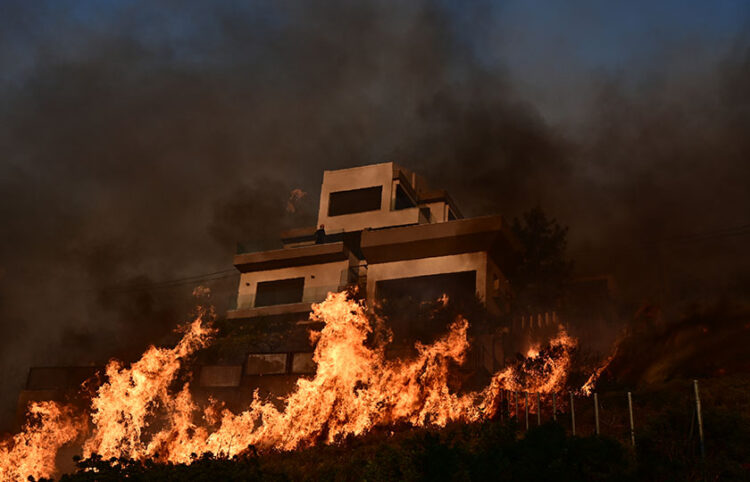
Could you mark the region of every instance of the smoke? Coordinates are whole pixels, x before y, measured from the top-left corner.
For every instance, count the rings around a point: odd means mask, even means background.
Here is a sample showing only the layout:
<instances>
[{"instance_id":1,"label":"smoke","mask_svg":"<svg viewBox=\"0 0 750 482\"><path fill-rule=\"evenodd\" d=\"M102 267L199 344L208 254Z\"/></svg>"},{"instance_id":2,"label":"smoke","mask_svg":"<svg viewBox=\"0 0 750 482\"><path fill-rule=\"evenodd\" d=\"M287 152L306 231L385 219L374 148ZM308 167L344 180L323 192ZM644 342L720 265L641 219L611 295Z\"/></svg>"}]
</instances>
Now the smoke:
<instances>
[{"instance_id":1,"label":"smoke","mask_svg":"<svg viewBox=\"0 0 750 482\"><path fill-rule=\"evenodd\" d=\"M9 415L29 365L101 363L112 354L128 358L165 336L192 308L191 290L198 283L210 286L219 312L226 307L238 280L230 274L235 241L257 250L278 246L278 230L314 224L322 170L393 160L424 174L436 187L448 189L467 215L501 213L512 216L538 203L571 228L571 253L582 273L614 272L635 298L663 293L670 280L684 280L673 297L707 296L747 287L748 258L740 237L721 237L698 243L663 243L682 235L749 223L748 156L750 49L740 35L734 47L692 71L663 66L645 74L582 72L586 80L573 126L553 124L504 62L488 62L486 52L498 47L495 19L507 13L482 0L457 7L447 2L274 2L267 4L132 1L104 7L83 2L4 2L0 19L0 287L0 367L5 385L0 403ZM308 192L289 213L286 207L293 188ZM551 77L546 84L553 95L566 95ZM213 281L194 280L201 273L218 273Z\"/></svg>"}]
</instances>

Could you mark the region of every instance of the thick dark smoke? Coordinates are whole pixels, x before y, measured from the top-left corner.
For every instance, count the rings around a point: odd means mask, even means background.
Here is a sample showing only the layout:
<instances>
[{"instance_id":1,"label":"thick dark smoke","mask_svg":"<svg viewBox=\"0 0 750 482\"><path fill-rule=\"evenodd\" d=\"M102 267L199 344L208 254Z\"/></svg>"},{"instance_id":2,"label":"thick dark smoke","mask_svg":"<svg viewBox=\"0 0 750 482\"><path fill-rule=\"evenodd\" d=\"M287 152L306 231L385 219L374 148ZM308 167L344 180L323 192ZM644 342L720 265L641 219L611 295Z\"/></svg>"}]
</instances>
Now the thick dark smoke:
<instances>
[{"instance_id":1,"label":"thick dark smoke","mask_svg":"<svg viewBox=\"0 0 750 482\"><path fill-rule=\"evenodd\" d=\"M483 1L457 7L438 2L272 2L241 7L230 2L134 2L110 8L79 8L63 2L4 2L0 12L0 363L3 414L10 414L29 365L101 363L109 356L130 356L151 342L157 342L191 311L191 290L199 282L212 287L219 312L226 306L238 279L228 272L237 240L257 249L275 247L280 229L314 224L322 170L392 160L425 174L435 186L449 189L468 215L499 213L514 215L538 203L571 228L571 252L582 274L614 272L632 298L710 298L748 288L747 236L716 236L697 242L683 236L750 223L750 95L750 49L743 39L718 62L695 74L658 72L633 86L627 75L591 75L591 102L578 113L583 121L568 129L550 124L530 99L520 95L506 69L485 63L452 19L459 12L477 39L491 36L490 6ZM307 192L293 214L285 208L292 188ZM217 273L212 282L190 278L202 273Z\"/></svg>"}]
</instances>

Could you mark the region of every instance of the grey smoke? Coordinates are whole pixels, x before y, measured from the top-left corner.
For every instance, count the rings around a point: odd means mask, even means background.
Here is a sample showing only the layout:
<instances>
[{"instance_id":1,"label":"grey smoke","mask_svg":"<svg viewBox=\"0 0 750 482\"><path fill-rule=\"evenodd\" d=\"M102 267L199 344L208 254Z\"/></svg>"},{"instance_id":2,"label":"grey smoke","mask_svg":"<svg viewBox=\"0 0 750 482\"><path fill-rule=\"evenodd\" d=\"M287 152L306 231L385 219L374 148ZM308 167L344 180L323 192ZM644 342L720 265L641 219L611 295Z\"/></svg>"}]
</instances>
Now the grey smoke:
<instances>
[{"instance_id":1,"label":"grey smoke","mask_svg":"<svg viewBox=\"0 0 750 482\"><path fill-rule=\"evenodd\" d=\"M322 170L392 160L425 174L435 186L448 189L468 216L493 213L516 215L537 203L570 227L572 253L582 274L614 272L634 300L657 296L669 279L673 298L712 297L747 288L749 260L743 237L642 249L675 236L750 222L750 135L750 48L744 38L697 72L657 70L641 79L627 73L582 73L590 90L570 126L550 122L511 71L482 60L453 22L456 8L437 2L276 2L263 6L225 2L133 2L112 7L112 12L77 12L73 6L56 2L4 2L0 16L0 296L0 372L5 380L1 405L8 416L29 365L101 363L111 356L132 357L149 343L163 341L192 308L191 282L164 286L158 282L229 269L237 240L261 250L277 246L280 229L314 224ZM465 4L461 17L477 40L494 38L490 2ZM226 307L237 278L227 277L209 283L219 310ZM293 214L285 210L291 189L307 191Z\"/></svg>"}]
</instances>

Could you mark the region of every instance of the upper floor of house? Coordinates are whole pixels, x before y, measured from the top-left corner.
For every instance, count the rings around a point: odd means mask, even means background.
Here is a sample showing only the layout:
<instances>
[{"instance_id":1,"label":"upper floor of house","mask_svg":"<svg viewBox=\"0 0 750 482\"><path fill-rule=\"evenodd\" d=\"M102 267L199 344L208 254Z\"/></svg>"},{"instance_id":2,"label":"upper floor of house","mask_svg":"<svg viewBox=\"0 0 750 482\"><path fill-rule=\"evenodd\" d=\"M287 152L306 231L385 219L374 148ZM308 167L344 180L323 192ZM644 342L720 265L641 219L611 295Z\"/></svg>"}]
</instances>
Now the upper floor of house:
<instances>
[{"instance_id":1,"label":"upper floor of house","mask_svg":"<svg viewBox=\"0 0 750 482\"><path fill-rule=\"evenodd\" d=\"M339 239L342 234L389 227L437 223L463 218L457 206L445 190L432 190L423 177L392 162L381 163L345 169L324 171L316 226L290 230L282 234L285 247L313 244Z\"/></svg>"},{"instance_id":2,"label":"upper floor of house","mask_svg":"<svg viewBox=\"0 0 750 482\"><path fill-rule=\"evenodd\" d=\"M501 299L509 292L507 280L503 273L519 247L504 218L496 216L465 219L446 191L430 189L422 177L396 164L390 162L324 172L316 226L294 229L282 233L283 249L259 252L240 252L233 262L242 275L235 309L228 314L231 319L308 311L311 303L321 301L327 293L356 285L365 298L379 298L396 284L400 293L419 286L419 292L426 296L436 290L446 293L459 286L500 309Z\"/></svg>"}]
</instances>

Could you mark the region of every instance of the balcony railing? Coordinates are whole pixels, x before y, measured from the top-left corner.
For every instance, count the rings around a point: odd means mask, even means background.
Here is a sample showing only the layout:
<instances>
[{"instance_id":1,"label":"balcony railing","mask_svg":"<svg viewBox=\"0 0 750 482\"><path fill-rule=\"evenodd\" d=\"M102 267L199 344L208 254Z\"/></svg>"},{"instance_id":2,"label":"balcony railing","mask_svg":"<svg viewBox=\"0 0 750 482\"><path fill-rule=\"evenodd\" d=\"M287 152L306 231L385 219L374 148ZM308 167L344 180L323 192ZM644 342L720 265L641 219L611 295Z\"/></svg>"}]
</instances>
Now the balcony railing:
<instances>
[{"instance_id":1,"label":"balcony railing","mask_svg":"<svg viewBox=\"0 0 750 482\"><path fill-rule=\"evenodd\" d=\"M326 297L329 292L337 292L341 289L339 285L327 285L329 286L315 287L305 287L303 293L302 299L296 303L317 303L325 300ZM255 303L255 294L241 294L237 299L237 305L236 309L251 309L256 308Z\"/></svg>"},{"instance_id":2,"label":"balcony railing","mask_svg":"<svg viewBox=\"0 0 750 482\"><path fill-rule=\"evenodd\" d=\"M357 286L362 291L366 290L367 276L367 263L363 263L341 270L339 285L315 286L316 287L307 286L304 287L302 299L296 303L317 303L324 300L329 292L338 292L353 286ZM255 308L255 294L242 294L239 296L235 296L228 309L234 310L251 309Z\"/></svg>"}]
</instances>

